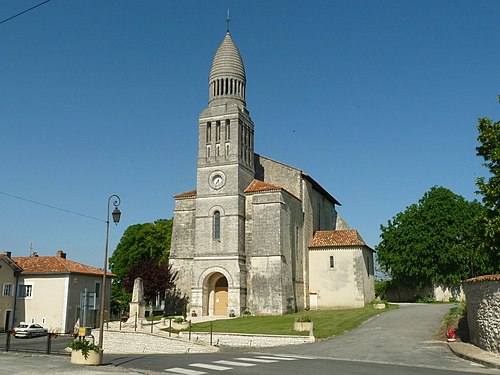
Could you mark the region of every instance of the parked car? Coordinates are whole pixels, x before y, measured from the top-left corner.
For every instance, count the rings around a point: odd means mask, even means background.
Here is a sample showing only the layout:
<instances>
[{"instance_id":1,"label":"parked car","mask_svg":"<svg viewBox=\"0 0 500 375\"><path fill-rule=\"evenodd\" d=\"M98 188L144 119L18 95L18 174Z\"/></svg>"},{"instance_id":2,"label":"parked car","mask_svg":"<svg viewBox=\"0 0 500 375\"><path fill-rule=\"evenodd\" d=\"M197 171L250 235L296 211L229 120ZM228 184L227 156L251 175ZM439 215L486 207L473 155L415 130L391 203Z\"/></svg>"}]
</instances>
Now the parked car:
<instances>
[{"instance_id":1,"label":"parked car","mask_svg":"<svg viewBox=\"0 0 500 375\"><path fill-rule=\"evenodd\" d=\"M42 336L47 335L48 332L49 331L38 324L33 324L21 323L20 325L14 328L14 336L17 338L21 337L25 337L29 338L37 336Z\"/></svg>"}]
</instances>

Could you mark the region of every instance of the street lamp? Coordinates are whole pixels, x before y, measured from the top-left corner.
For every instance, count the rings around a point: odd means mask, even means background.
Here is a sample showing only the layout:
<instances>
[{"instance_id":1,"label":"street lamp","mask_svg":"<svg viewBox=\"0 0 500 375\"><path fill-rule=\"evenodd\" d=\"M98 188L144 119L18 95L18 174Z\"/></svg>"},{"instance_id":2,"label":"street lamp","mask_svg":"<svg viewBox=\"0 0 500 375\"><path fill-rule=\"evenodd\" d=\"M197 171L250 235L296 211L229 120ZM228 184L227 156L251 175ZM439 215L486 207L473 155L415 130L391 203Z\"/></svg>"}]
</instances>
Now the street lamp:
<instances>
[{"instance_id":1,"label":"street lamp","mask_svg":"<svg viewBox=\"0 0 500 375\"><path fill-rule=\"evenodd\" d=\"M100 316L99 339L98 345L101 350L103 349L103 342L104 320L106 286L106 275L108 255L108 248L109 228L110 206L112 198L114 207L112 214L113 221L116 225L119 222L121 214L120 210L118 208L121 202L120 197L114 194L108 197L107 209L106 232L105 251L103 273L103 277L101 287L101 297Z\"/></svg>"}]
</instances>

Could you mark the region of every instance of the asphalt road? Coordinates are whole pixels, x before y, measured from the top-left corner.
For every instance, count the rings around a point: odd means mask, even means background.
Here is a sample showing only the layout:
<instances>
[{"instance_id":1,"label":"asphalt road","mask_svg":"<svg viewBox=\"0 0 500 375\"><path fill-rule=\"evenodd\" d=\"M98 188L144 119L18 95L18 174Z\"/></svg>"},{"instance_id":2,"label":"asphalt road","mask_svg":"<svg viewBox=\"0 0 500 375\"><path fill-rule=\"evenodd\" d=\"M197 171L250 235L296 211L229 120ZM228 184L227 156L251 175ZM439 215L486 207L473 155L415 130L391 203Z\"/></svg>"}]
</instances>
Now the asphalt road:
<instances>
[{"instance_id":1,"label":"asphalt road","mask_svg":"<svg viewBox=\"0 0 500 375\"><path fill-rule=\"evenodd\" d=\"M317 343L268 349L262 349L258 352L233 349L210 354L156 355L104 355L104 362L108 365L82 369L78 366L70 364L67 357L57 356L35 357L17 354L3 355L0 364L0 374L40 374L44 373L65 374L73 373L88 374L180 374L189 375L220 374L279 374L287 375L301 373L326 374L368 374L372 375L393 374L417 374L442 375L479 373L500 375L500 369L488 369L474 363L460 359L449 351L444 338L434 338L442 319L452 306L448 304L427 304L423 305L402 305L400 309L380 314L350 333ZM46 337L26 340L19 339L13 342L20 347L43 347L46 342ZM54 341L55 345L63 344L63 340L59 338Z\"/></svg>"},{"instance_id":2,"label":"asphalt road","mask_svg":"<svg viewBox=\"0 0 500 375\"><path fill-rule=\"evenodd\" d=\"M402 304L399 309L380 314L350 333L317 343L261 350L258 354L235 349L212 354L187 355L133 356L105 355L106 361L116 366L160 372L196 375L217 373L222 370L226 374L283 374L307 372L318 374L448 374L474 373L500 374L500 370L487 369L475 363L458 358L447 348L445 337L436 339L435 335L445 315L453 305L447 304ZM254 366L241 366L240 363L254 363ZM216 366L228 368L216 370Z\"/></svg>"},{"instance_id":3,"label":"asphalt road","mask_svg":"<svg viewBox=\"0 0 500 375\"><path fill-rule=\"evenodd\" d=\"M199 375L208 374L242 374L283 375L311 373L315 374L370 375L404 374L433 375L468 374L471 372L452 369L441 369L426 367L420 367L356 361L337 360L328 358L309 357L263 353L217 353L213 354L177 355L168 355L126 356L113 358L110 362L117 366L138 372L145 371L150 374L158 373L169 374ZM487 370L476 368L477 372L489 374L500 374L499 370Z\"/></svg>"},{"instance_id":4,"label":"asphalt road","mask_svg":"<svg viewBox=\"0 0 500 375\"><path fill-rule=\"evenodd\" d=\"M383 313L370 320L352 332L317 343L276 349L272 352L318 356L331 358L417 366L428 366L449 369L460 369L474 367L470 362L457 358L447 347L445 337L439 338L434 337L445 315L454 306L450 304L401 304L399 309Z\"/></svg>"}]
</instances>

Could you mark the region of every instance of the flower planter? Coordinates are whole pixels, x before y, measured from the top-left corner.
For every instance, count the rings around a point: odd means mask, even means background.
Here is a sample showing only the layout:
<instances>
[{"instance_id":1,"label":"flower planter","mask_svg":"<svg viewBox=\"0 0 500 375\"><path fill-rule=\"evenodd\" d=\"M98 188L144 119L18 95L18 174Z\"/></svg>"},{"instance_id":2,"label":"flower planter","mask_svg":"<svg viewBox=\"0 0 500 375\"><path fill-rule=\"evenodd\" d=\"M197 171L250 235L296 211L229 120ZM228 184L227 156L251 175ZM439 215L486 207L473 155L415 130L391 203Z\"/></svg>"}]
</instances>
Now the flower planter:
<instances>
[{"instance_id":1,"label":"flower planter","mask_svg":"<svg viewBox=\"0 0 500 375\"><path fill-rule=\"evenodd\" d=\"M72 350L71 355L71 363L75 364L88 365L101 365L102 363L103 356L102 350L98 353L93 350L90 350L87 358L84 357L81 350Z\"/></svg>"},{"instance_id":2,"label":"flower planter","mask_svg":"<svg viewBox=\"0 0 500 375\"><path fill-rule=\"evenodd\" d=\"M294 331L311 331L313 328L313 322L294 322Z\"/></svg>"}]
</instances>

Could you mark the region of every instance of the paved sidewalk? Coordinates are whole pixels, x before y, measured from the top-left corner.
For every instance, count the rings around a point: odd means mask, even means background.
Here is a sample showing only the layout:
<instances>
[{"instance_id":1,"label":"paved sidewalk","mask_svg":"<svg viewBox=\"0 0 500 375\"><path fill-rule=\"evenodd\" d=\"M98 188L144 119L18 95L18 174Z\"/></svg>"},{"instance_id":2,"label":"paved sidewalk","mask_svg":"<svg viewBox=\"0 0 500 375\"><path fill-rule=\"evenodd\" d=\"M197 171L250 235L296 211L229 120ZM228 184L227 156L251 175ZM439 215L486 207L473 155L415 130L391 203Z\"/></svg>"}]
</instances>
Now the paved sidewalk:
<instances>
[{"instance_id":1,"label":"paved sidewalk","mask_svg":"<svg viewBox=\"0 0 500 375\"><path fill-rule=\"evenodd\" d=\"M75 365L70 362L70 357L68 356L31 354L11 352L0 352L0 374L19 375L32 375L49 374L54 375L69 374L92 375L123 374L128 374L132 375L143 374L146 372L135 372L123 367L117 367L112 365L92 366Z\"/></svg>"}]
</instances>

